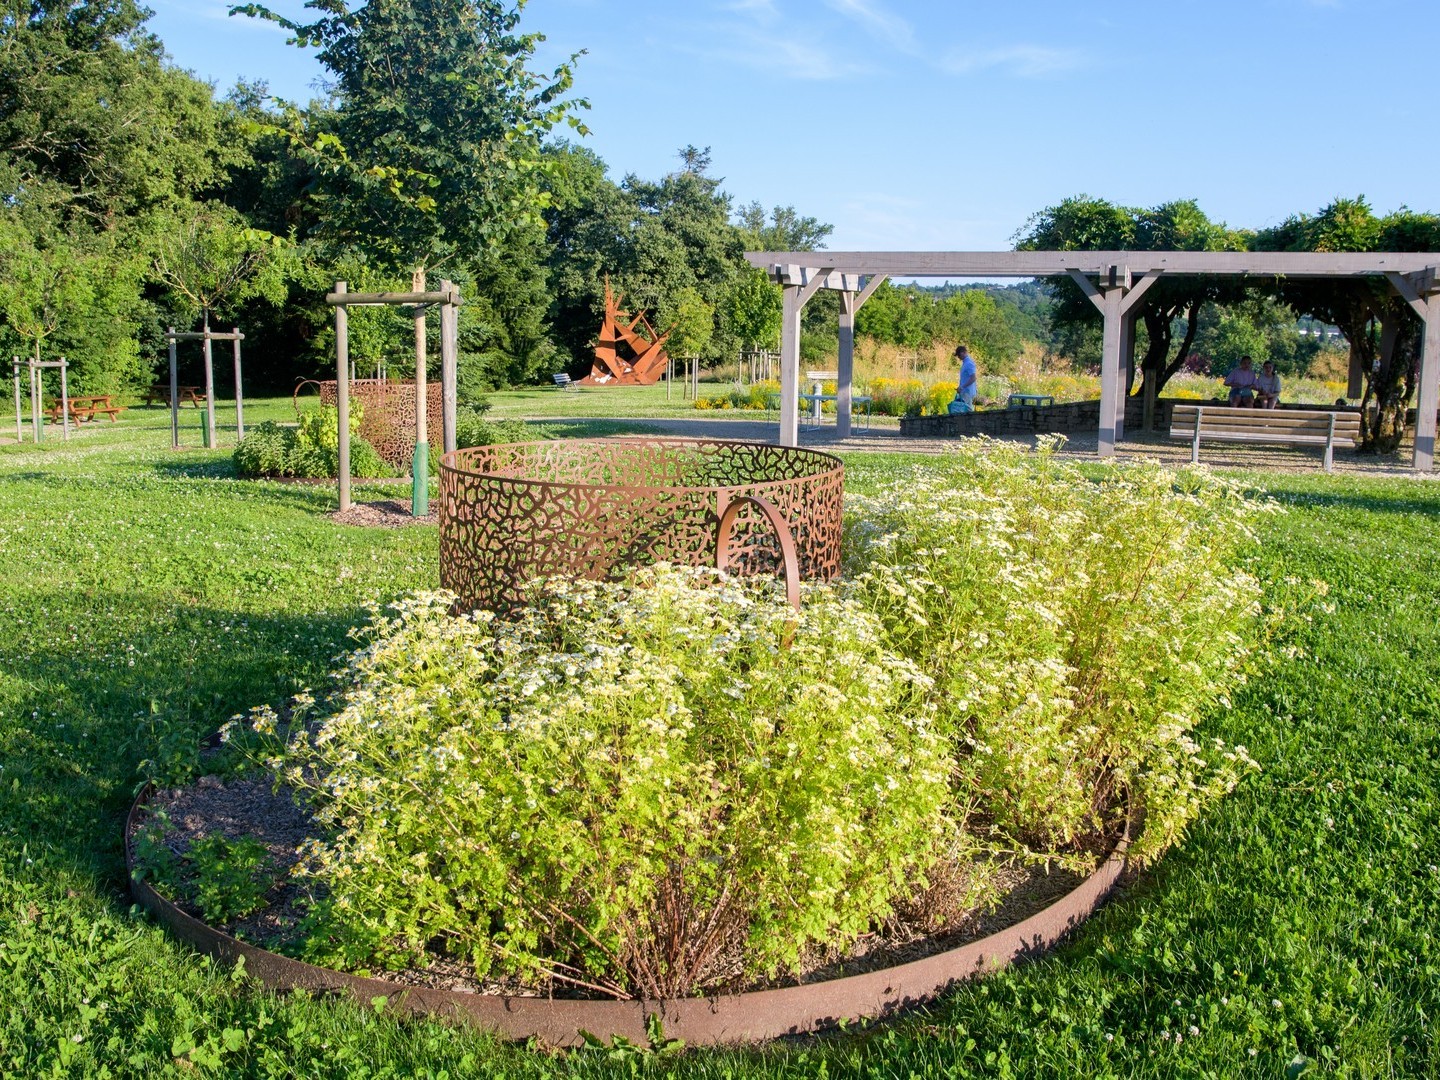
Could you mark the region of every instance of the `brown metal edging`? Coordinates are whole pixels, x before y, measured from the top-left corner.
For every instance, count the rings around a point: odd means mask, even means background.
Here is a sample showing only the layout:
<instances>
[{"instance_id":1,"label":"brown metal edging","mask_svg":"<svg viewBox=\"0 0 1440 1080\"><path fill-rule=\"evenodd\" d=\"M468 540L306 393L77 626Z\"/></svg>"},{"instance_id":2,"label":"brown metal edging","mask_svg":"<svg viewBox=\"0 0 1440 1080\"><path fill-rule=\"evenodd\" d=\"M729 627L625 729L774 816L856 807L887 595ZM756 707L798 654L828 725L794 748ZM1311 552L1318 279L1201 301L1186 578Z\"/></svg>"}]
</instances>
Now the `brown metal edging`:
<instances>
[{"instance_id":1,"label":"brown metal edging","mask_svg":"<svg viewBox=\"0 0 1440 1080\"><path fill-rule=\"evenodd\" d=\"M665 1037L696 1045L747 1043L818 1031L845 1022L890 1017L904 1008L928 1002L964 981L1005 967L1015 960L1043 953L1092 914L1108 895L1125 866L1126 852L1135 832L1133 820L1104 863L1086 881L1032 917L982 939L930 957L855 976L762 991L664 1001L594 1001L484 995L403 985L383 979L364 978L312 965L253 946L214 929L187 914L134 875L133 835L154 787L146 787L133 802L125 825L125 857L132 898L176 937L208 956L233 962L243 957L246 971L270 989L350 994L364 1006L380 998L402 1013L462 1019L512 1039L536 1038L556 1047L581 1045L583 1031L607 1038L619 1035L640 1045L648 1045L647 1019L658 1016Z\"/></svg>"}]
</instances>

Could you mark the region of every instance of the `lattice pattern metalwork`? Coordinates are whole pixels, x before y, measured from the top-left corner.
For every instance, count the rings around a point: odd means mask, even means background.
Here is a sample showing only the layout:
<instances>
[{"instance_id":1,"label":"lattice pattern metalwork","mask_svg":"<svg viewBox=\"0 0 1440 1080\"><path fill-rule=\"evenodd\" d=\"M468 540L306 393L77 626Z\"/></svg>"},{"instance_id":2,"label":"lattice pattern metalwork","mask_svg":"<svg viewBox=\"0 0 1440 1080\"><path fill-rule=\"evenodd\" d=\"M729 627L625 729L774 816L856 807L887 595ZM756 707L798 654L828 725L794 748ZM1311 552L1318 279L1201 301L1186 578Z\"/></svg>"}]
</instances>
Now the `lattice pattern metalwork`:
<instances>
[{"instance_id":1,"label":"lattice pattern metalwork","mask_svg":"<svg viewBox=\"0 0 1440 1080\"><path fill-rule=\"evenodd\" d=\"M372 379L354 379L349 382L351 400L360 402L363 409L359 434L374 447L381 458L394 468L405 472L411 467L416 437L416 395L414 381ZM437 432L442 416L442 387L439 381L427 382L427 401L428 427ZM338 402L337 381L320 381L320 398L323 404L334 405Z\"/></svg>"},{"instance_id":2,"label":"lattice pattern metalwork","mask_svg":"<svg viewBox=\"0 0 1440 1080\"><path fill-rule=\"evenodd\" d=\"M504 610L518 602L524 584L537 577L564 574L593 578L609 578L632 566L661 561L695 565L716 565L716 530L726 506L741 495L764 500L777 508L793 535L801 578L831 580L839 573L844 466L837 457L810 449L731 441L632 438L521 443L461 450L445 456L441 470L440 545L441 582L468 606ZM728 550L731 573L779 573L782 563L781 545L772 526L752 503L738 510Z\"/></svg>"}]
</instances>

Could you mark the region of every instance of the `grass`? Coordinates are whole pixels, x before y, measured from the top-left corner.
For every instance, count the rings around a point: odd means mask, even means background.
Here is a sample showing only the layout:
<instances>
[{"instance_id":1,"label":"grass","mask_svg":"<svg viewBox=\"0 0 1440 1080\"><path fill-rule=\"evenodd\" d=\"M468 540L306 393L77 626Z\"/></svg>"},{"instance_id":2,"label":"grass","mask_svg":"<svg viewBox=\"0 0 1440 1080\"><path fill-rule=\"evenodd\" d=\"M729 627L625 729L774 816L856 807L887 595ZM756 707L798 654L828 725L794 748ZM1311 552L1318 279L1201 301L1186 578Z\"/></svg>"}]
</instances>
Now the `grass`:
<instances>
[{"instance_id":1,"label":"grass","mask_svg":"<svg viewBox=\"0 0 1440 1080\"><path fill-rule=\"evenodd\" d=\"M1440 486L1421 481L1271 474L1250 478L1290 511L1268 520L1252 559L1262 576L1328 580L1335 612L1294 632L1207 731L1247 745L1264 768L1053 955L961 989L897 1022L750 1051L689 1051L666 1058L596 1052L551 1055L436 1022L403 1022L377 1009L298 995L274 996L198 958L131 909L124 891L120 828L126 807L147 769L179 777L194 765L194 742L232 713L318 683L368 602L437 583L435 529L380 531L332 525L333 489L234 480L226 450L170 452L166 419L159 410L131 410L121 424L88 428L68 444L0 448L0 1076L608 1076L631 1073L703 1077L776 1076L1437 1076L1440 1060L1433 1028L1440 1006L1440 547ZM854 454L848 463L851 489L869 488L910 457ZM285 415L284 401L252 404L246 419Z\"/></svg>"}]
</instances>

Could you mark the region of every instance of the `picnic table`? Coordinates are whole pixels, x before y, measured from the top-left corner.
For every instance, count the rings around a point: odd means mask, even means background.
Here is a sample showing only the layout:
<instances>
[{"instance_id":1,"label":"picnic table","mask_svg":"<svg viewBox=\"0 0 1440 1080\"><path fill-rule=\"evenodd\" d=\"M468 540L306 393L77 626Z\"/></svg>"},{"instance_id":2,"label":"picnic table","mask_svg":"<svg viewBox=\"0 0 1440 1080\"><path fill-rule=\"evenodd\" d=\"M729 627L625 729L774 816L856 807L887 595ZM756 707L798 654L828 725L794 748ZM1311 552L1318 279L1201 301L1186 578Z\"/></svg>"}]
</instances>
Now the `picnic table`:
<instances>
[{"instance_id":1,"label":"picnic table","mask_svg":"<svg viewBox=\"0 0 1440 1080\"><path fill-rule=\"evenodd\" d=\"M116 421L119 413L124 407L112 405L112 395L92 395L90 396L69 396L68 401L70 418L78 424L93 419L97 413L103 413L108 415L112 423ZM62 412L62 405L58 402L45 409L46 415L53 421L60 421Z\"/></svg>"},{"instance_id":2,"label":"picnic table","mask_svg":"<svg viewBox=\"0 0 1440 1080\"><path fill-rule=\"evenodd\" d=\"M197 385L182 385L177 387L180 403L190 402L197 409L206 402L206 395L202 392L203 388ZM151 386L144 397L146 406L158 402L167 405L171 404L169 384L159 383Z\"/></svg>"}]
</instances>

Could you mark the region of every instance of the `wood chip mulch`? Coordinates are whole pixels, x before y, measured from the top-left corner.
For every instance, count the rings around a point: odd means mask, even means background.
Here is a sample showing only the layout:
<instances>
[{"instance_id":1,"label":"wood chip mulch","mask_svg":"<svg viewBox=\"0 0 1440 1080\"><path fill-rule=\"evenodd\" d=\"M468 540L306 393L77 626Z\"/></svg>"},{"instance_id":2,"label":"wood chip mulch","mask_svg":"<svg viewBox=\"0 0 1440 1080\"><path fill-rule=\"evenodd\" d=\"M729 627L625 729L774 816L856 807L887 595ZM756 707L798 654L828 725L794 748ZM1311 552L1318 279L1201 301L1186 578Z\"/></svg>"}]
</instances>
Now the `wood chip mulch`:
<instances>
[{"instance_id":1,"label":"wood chip mulch","mask_svg":"<svg viewBox=\"0 0 1440 1080\"><path fill-rule=\"evenodd\" d=\"M338 523L355 526L389 528L397 528L415 525L435 525L438 519L436 512L419 517L412 516L410 504L399 500L386 500L377 502L353 503L349 511L335 511L329 516Z\"/></svg>"}]
</instances>

